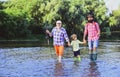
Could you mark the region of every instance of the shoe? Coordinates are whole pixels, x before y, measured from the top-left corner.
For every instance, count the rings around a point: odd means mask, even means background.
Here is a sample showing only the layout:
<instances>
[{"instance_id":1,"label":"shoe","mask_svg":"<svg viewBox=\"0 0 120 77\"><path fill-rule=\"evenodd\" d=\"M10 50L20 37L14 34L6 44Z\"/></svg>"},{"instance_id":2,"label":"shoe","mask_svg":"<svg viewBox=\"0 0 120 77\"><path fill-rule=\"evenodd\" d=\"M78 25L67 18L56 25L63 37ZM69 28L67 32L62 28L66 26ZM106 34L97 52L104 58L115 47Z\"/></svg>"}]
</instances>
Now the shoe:
<instances>
[{"instance_id":1,"label":"shoe","mask_svg":"<svg viewBox=\"0 0 120 77\"><path fill-rule=\"evenodd\" d=\"M81 57L78 57L78 62L82 61L81 60Z\"/></svg>"},{"instance_id":2,"label":"shoe","mask_svg":"<svg viewBox=\"0 0 120 77\"><path fill-rule=\"evenodd\" d=\"M97 54L93 54L93 61L96 61L97 59Z\"/></svg>"},{"instance_id":3,"label":"shoe","mask_svg":"<svg viewBox=\"0 0 120 77\"><path fill-rule=\"evenodd\" d=\"M90 60L93 61L93 54L89 54Z\"/></svg>"},{"instance_id":4,"label":"shoe","mask_svg":"<svg viewBox=\"0 0 120 77\"><path fill-rule=\"evenodd\" d=\"M74 57L74 61L77 61L77 59L78 58Z\"/></svg>"}]
</instances>

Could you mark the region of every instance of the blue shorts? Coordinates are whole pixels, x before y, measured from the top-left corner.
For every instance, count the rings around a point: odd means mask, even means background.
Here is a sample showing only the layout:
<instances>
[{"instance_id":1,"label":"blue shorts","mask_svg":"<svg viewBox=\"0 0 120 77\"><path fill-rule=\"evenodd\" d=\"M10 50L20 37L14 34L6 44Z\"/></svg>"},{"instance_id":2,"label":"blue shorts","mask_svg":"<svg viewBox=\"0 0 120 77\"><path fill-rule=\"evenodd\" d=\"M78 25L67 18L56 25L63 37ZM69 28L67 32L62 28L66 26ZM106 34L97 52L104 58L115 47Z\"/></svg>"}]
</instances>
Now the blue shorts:
<instances>
[{"instance_id":1,"label":"blue shorts","mask_svg":"<svg viewBox=\"0 0 120 77\"><path fill-rule=\"evenodd\" d=\"M90 49L92 49L96 47L97 49L99 41L97 40L93 41L88 41L89 50Z\"/></svg>"}]
</instances>

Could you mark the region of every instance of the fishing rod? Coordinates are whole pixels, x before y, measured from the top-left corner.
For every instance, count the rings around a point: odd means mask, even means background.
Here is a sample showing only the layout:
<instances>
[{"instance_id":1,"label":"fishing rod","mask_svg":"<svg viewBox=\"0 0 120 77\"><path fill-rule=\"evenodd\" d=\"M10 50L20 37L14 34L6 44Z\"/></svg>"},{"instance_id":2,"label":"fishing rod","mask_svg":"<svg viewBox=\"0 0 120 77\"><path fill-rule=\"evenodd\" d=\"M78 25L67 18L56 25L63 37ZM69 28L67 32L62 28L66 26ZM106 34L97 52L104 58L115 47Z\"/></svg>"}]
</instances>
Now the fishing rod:
<instances>
[{"instance_id":1,"label":"fishing rod","mask_svg":"<svg viewBox=\"0 0 120 77\"><path fill-rule=\"evenodd\" d=\"M49 33L48 35L47 32L45 37L47 41L47 46L48 44L50 54L50 58L52 58L52 53L50 45L50 38ZM48 31L48 25L49 24L45 25L45 33L47 29Z\"/></svg>"}]
</instances>

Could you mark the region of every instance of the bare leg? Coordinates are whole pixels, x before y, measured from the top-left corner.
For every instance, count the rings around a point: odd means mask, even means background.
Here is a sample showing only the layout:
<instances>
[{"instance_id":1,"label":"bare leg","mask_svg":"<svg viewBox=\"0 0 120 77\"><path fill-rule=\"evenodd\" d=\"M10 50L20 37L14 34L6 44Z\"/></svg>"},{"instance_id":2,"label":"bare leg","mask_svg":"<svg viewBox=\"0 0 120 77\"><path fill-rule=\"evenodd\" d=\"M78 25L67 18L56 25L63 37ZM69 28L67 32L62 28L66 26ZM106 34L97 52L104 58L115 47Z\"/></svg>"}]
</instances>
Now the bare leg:
<instances>
[{"instance_id":1,"label":"bare leg","mask_svg":"<svg viewBox=\"0 0 120 77\"><path fill-rule=\"evenodd\" d=\"M89 57L92 62L93 60L93 49L89 49Z\"/></svg>"},{"instance_id":2,"label":"bare leg","mask_svg":"<svg viewBox=\"0 0 120 77\"><path fill-rule=\"evenodd\" d=\"M97 59L97 48L95 46L93 49L93 60L96 61Z\"/></svg>"},{"instance_id":3,"label":"bare leg","mask_svg":"<svg viewBox=\"0 0 120 77\"><path fill-rule=\"evenodd\" d=\"M62 56L58 56L58 62L62 62L61 61Z\"/></svg>"},{"instance_id":4,"label":"bare leg","mask_svg":"<svg viewBox=\"0 0 120 77\"><path fill-rule=\"evenodd\" d=\"M97 51L96 53L97 49L95 46L93 49L93 53L95 53L96 55Z\"/></svg>"}]
</instances>

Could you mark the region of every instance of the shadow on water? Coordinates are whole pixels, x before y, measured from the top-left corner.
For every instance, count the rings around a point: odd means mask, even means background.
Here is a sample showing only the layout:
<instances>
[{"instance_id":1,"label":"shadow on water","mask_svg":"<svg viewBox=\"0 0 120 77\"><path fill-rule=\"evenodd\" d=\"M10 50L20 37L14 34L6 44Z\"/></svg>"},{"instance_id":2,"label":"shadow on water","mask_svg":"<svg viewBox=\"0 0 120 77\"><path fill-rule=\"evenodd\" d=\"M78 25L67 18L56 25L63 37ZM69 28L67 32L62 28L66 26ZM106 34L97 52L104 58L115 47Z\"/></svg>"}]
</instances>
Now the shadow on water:
<instances>
[{"instance_id":1,"label":"shadow on water","mask_svg":"<svg viewBox=\"0 0 120 77\"><path fill-rule=\"evenodd\" d=\"M93 62L90 62L89 66L90 64L90 66L88 70L89 70L89 71L88 75L87 73L88 77L100 77L100 73L98 69L97 63Z\"/></svg>"},{"instance_id":2,"label":"shadow on water","mask_svg":"<svg viewBox=\"0 0 120 77\"><path fill-rule=\"evenodd\" d=\"M69 46L68 48L66 47L64 52L64 56L62 60L62 63L58 63L56 60L56 57L55 52L53 47L30 47L6 48L1 48L0 51L0 77L118 77L120 76L119 71L120 73L120 66L119 68L120 62L120 43L112 42L101 42L98 51L98 60L95 62L91 62L88 57L88 49L87 51L86 47L81 47L81 54L82 61L80 62L74 62L73 59L73 53L71 48Z\"/></svg>"},{"instance_id":3,"label":"shadow on water","mask_svg":"<svg viewBox=\"0 0 120 77\"><path fill-rule=\"evenodd\" d=\"M62 63L57 63L55 64L54 75L55 77L59 77L62 76L60 77L64 76L64 68Z\"/></svg>"}]
</instances>

